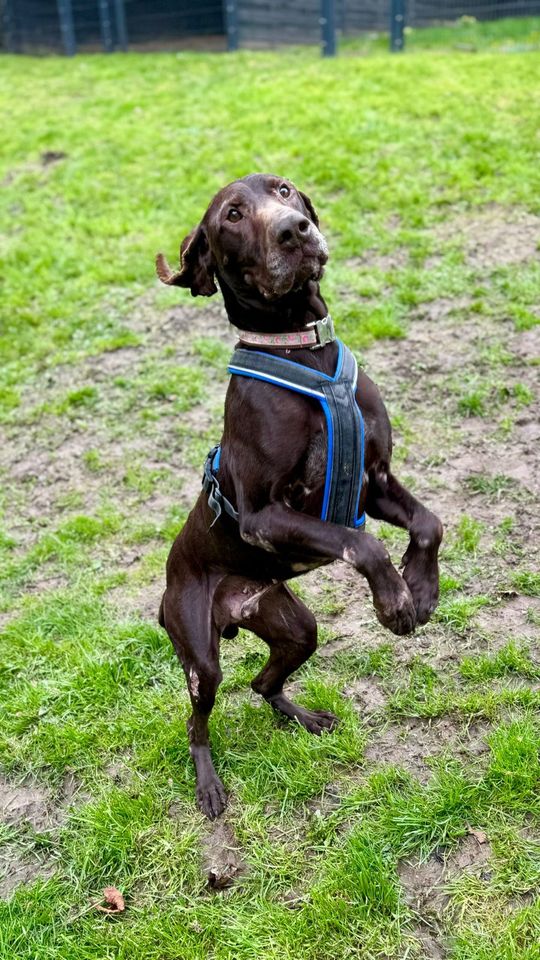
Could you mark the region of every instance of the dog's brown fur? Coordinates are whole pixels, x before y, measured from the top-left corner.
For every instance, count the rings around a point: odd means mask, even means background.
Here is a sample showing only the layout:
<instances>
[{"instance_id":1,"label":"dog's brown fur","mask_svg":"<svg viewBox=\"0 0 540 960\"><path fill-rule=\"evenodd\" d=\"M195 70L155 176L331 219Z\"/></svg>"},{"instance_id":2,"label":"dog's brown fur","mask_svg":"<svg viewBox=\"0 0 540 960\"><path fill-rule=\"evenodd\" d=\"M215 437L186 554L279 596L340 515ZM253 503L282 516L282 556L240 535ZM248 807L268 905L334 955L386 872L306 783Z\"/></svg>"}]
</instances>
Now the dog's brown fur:
<instances>
[{"instance_id":1,"label":"dog's brown fur","mask_svg":"<svg viewBox=\"0 0 540 960\"><path fill-rule=\"evenodd\" d=\"M365 422L365 473L359 508L369 515L407 529L410 537L400 576L382 544L369 534L320 520L325 475L326 424L319 402L256 380L233 376L227 391L219 477L220 489L239 511L238 523L223 513L217 522L202 492L171 550L167 565L167 585L160 611L160 623L167 629L185 672L193 709L187 728L197 777L197 802L210 819L219 815L227 804L224 789L215 771L209 750L208 721L220 680L219 637L236 635L238 625L250 629L270 646L270 659L251 685L276 709L316 734L332 729L337 719L328 712L307 710L287 698L282 689L287 678L315 651L317 630L313 615L285 583L302 572L338 559L346 561L368 580L379 621L398 635L408 633L427 621L438 600L438 549L443 534L440 521L401 486L390 470L392 445L390 422L376 385L360 370L356 397ZM318 286L328 254L311 200L283 178L254 174L228 185L215 196L201 222L182 243L180 271L174 273L160 254L157 261L158 276L166 283L190 288L193 295L211 296L220 286L230 321L244 330L274 332L297 330L329 313ZM294 360L333 376L338 350L333 342L318 350L295 349ZM277 356L287 356L286 349L271 348Z\"/></svg>"}]
</instances>

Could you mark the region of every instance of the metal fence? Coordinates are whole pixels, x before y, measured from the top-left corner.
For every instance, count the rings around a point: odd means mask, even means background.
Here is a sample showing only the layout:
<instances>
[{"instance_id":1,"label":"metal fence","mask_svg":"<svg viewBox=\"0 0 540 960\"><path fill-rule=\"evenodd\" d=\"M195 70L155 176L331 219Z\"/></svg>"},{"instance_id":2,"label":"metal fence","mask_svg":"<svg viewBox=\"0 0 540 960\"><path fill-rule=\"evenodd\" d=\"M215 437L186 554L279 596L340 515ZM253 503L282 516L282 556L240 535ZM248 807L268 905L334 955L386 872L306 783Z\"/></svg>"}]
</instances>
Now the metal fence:
<instances>
[{"instance_id":1,"label":"metal fence","mask_svg":"<svg viewBox=\"0 0 540 960\"><path fill-rule=\"evenodd\" d=\"M503 17L540 15L540 0L201 0L197 3L193 0L1 0L0 49L16 52L30 53L125 50L129 48L141 50L162 50L183 48L214 50L279 46L286 44L321 44L323 54L332 55L336 50L336 38L352 36L366 31L390 33L392 50L403 49L404 26L419 26L452 21L464 16L470 16L482 20L491 20Z\"/></svg>"}]
</instances>

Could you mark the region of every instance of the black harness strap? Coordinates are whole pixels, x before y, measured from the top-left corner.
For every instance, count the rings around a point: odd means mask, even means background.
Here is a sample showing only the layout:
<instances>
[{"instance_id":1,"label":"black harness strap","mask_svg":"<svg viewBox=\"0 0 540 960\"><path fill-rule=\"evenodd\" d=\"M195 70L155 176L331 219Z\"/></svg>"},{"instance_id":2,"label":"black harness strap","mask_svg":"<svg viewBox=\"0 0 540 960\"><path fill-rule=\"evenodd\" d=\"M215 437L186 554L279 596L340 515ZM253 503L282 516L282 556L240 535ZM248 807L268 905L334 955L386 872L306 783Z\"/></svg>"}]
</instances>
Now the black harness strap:
<instances>
[{"instance_id":1,"label":"black harness strap","mask_svg":"<svg viewBox=\"0 0 540 960\"><path fill-rule=\"evenodd\" d=\"M363 475L363 420L356 401L357 363L350 350L337 340L339 350L336 371L333 377L298 363L260 351L237 349L233 354L228 368L230 373L258 379L311 397L321 402L326 418L328 434L327 471L321 518L344 526L355 527L365 523L365 517L359 519L357 513Z\"/></svg>"},{"instance_id":2,"label":"black harness strap","mask_svg":"<svg viewBox=\"0 0 540 960\"><path fill-rule=\"evenodd\" d=\"M326 476L321 519L349 527L364 526L365 514L358 518L358 507L363 478L364 462L364 433L363 418L356 402L357 363L349 349L337 340L339 350L336 371L333 377L300 364L261 351L238 349L234 351L228 370L233 374L260 380L308 396L320 402L326 418L328 447ZM220 448L211 450L204 468L203 486L209 495L209 503L218 518L222 509L234 519L239 519L236 510L221 493L216 475L219 466Z\"/></svg>"},{"instance_id":3,"label":"black harness strap","mask_svg":"<svg viewBox=\"0 0 540 960\"><path fill-rule=\"evenodd\" d=\"M221 514L222 509L233 519L237 521L239 516L237 511L221 491L220 487L216 474L219 464L220 445L216 445L210 451L205 462L202 482L203 490L208 493L208 503L215 514L214 524Z\"/></svg>"}]
</instances>

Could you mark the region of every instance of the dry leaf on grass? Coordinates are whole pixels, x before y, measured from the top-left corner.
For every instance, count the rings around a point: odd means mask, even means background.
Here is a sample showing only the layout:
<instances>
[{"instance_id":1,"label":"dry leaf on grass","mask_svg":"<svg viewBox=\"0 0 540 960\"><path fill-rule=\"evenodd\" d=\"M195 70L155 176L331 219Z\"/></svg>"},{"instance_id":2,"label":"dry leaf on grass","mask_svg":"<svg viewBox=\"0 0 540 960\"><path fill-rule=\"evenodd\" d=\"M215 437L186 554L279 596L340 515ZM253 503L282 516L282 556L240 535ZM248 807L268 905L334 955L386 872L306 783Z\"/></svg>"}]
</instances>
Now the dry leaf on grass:
<instances>
[{"instance_id":1,"label":"dry leaf on grass","mask_svg":"<svg viewBox=\"0 0 540 960\"><path fill-rule=\"evenodd\" d=\"M101 912L109 914L113 914L123 912L125 909L125 904L124 897L117 888L110 886L112 887L106 887L103 892L104 898L108 906L96 905L96 909Z\"/></svg>"},{"instance_id":2,"label":"dry leaf on grass","mask_svg":"<svg viewBox=\"0 0 540 960\"><path fill-rule=\"evenodd\" d=\"M485 844L488 840L487 834L484 831L471 828L467 829L469 835L474 837L479 844Z\"/></svg>"}]
</instances>

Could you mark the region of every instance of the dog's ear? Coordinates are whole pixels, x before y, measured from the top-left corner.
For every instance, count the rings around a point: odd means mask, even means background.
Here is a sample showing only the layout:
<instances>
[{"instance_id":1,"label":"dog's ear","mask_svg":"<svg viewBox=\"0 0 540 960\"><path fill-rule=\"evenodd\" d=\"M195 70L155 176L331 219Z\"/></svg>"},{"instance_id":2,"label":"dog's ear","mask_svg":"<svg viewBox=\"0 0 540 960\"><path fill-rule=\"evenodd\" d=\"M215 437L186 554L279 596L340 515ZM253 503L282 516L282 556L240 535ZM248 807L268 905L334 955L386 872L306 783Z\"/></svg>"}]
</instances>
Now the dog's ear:
<instances>
[{"instance_id":1,"label":"dog's ear","mask_svg":"<svg viewBox=\"0 0 540 960\"><path fill-rule=\"evenodd\" d=\"M180 252L180 270L175 272L170 267L163 254L159 253L156 258L156 269L159 280L168 285L175 285L186 288L190 288L192 296L200 295L210 297L218 291L214 279L214 269L212 257L205 231L202 225L198 225L182 242Z\"/></svg>"},{"instance_id":2,"label":"dog's ear","mask_svg":"<svg viewBox=\"0 0 540 960\"><path fill-rule=\"evenodd\" d=\"M317 228L319 227L319 220L318 216L310 199L305 193L299 191L299 194L309 214L310 218Z\"/></svg>"}]
</instances>

